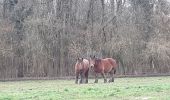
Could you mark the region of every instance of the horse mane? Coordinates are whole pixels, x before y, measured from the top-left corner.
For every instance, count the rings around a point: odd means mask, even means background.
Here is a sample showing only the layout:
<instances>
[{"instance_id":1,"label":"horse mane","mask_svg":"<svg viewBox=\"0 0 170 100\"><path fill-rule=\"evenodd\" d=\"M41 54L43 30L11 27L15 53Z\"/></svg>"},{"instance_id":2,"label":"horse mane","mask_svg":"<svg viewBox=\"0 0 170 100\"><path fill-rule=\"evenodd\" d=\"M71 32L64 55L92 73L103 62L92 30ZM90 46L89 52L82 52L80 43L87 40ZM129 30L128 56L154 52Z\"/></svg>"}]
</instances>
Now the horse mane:
<instances>
[{"instance_id":1,"label":"horse mane","mask_svg":"<svg viewBox=\"0 0 170 100\"><path fill-rule=\"evenodd\" d=\"M95 65L97 66L101 63L101 59L100 58L96 58L95 61Z\"/></svg>"}]
</instances>

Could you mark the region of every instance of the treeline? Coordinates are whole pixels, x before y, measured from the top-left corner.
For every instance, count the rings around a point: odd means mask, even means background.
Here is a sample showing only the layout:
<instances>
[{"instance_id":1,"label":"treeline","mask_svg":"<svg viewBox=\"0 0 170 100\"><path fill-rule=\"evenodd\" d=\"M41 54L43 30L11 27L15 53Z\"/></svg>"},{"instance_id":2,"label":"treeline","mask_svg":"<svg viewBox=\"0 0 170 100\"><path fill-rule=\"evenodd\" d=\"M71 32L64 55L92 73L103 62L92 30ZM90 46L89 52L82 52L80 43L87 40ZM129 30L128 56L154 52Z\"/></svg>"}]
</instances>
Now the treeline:
<instances>
[{"instance_id":1,"label":"treeline","mask_svg":"<svg viewBox=\"0 0 170 100\"><path fill-rule=\"evenodd\" d=\"M100 58L111 57L117 59L119 63L118 74L135 74L166 73L170 73L170 3L166 0L0 0L0 78L3 79L7 78L30 77L53 77L74 76L74 65L77 57L82 57L87 58L92 54Z\"/></svg>"}]
</instances>

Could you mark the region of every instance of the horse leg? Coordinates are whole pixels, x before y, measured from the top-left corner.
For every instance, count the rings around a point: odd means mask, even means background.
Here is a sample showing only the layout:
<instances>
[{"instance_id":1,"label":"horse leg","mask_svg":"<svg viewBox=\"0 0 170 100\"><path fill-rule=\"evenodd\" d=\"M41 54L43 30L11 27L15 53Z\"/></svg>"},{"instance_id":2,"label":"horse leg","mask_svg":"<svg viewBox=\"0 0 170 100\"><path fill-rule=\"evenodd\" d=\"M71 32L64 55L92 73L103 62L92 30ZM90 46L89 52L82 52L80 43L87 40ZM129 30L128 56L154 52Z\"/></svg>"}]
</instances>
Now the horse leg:
<instances>
[{"instance_id":1,"label":"horse leg","mask_svg":"<svg viewBox=\"0 0 170 100\"><path fill-rule=\"evenodd\" d=\"M80 82L78 83L82 84L83 82L83 72L81 72L80 75Z\"/></svg>"},{"instance_id":2,"label":"horse leg","mask_svg":"<svg viewBox=\"0 0 170 100\"><path fill-rule=\"evenodd\" d=\"M111 71L110 73L109 73L111 78L110 78L109 82L113 82L114 81L113 74Z\"/></svg>"},{"instance_id":3,"label":"horse leg","mask_svg":"<svg viewBox=\"0 0 170 100\"><path fill-rule=\"evenodd\" d=\"M96 72L95 74L95 82L93 83L98 83L98 76Z\"/></svg>"},{"instance_id":4,"label":"horse leg","mask_svg":"<svg viewBox=\"0 0 170 100\"><path fill-rule=\"evenodd\" d=\"M111 80L110 78L109 82L114 82L114 76L115 70L113 68L112 71L110 72Z\"/></svg>"},{"instance_id":5,"label":"horse leg","mask_svg":"<svg viewBox=\"0 0 170 100\"><path fill-rule=\"evenodd\" d=\"M116 69L113 69L112 81L113 83L114 81L114 74L116 74Z\"/></svg>"},{"instance_id":6,"label":"horse leg","mask_svg":"<svg viewBox=\"0 0 170 100\"><path fill-rule=\"evenodd\" d=\"M101 73L104 79L104 83L108 82L107 81L106 77L104 72Z\"/></svg>"},{"instance_id":7,"label":"horse leg","mask_svg":"<svg viewBox=\"0 0 170 100\"><path fill-rule=\"evenodd\" d=\"M79 72L76 72L76 78L75 83L78 84Z\"/></svg>"},{"instance_id":8,"label":"horse leg","mask_svg":"<svg viewBox=\"0 0 170 100\"><path fill-rule=\"evenodd\" d=\"M85 72L85 76L86 80L85 83L88 83L88 71Z\"/></svg>"}]
</instances>

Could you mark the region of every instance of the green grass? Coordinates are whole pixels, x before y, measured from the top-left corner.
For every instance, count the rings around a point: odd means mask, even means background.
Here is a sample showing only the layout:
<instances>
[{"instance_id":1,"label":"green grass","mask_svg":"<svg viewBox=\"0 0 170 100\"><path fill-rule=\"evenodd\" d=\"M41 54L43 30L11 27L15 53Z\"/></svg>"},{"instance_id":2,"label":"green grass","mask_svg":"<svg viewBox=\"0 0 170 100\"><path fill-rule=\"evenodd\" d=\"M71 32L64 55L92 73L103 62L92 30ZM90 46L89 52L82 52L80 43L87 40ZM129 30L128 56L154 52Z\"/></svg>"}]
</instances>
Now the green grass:
<instances>
[{"instance_id":1,"label":"green grass","mask_svg":"<svg viewBox=\"0 0 170 100\"><path fill-rule=\"evenodd\" d=\"M93 81L95 80L90 80L89 84L84 84L78 85L80 84L74 84L74 80L43 80L23 81L2 82L0 82L0 100L170 100L170 77L141 77L139 78L115 78L115 82L113 83L103 83L103 79L99 79L99 83L94 84Z\"/></svg>"}]
</instances>

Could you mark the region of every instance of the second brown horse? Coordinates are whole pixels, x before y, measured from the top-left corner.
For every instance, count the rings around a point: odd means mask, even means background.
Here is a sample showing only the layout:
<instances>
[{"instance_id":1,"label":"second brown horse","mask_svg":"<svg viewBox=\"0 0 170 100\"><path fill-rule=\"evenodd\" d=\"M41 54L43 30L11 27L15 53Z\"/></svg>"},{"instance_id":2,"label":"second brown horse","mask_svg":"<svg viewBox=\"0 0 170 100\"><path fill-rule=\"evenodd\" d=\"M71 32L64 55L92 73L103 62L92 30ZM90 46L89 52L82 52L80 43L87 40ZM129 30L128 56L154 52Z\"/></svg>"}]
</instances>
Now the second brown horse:
<instances>
[{"instance_id":1,"label":"second brown horse","mask_svg":"<svg viewBox=\"0 0 170 100\"><path fill-rule=\"evenodd\" d=\"M110 82L114 82L114 74L116 73L116 69L117 65L116 60L115 60L112 58L99 59L94 56L92 56L94 57L90 56L90 62L89 60L90 64L90 67L94 70L95 74L95 83L98 83L98 73L102 73L100 74L102 75L104 79L104 83L108 82L107 81L105 74L108 73L110 74L111 78L109 81Z\"/></svg>"}]
</instances>

